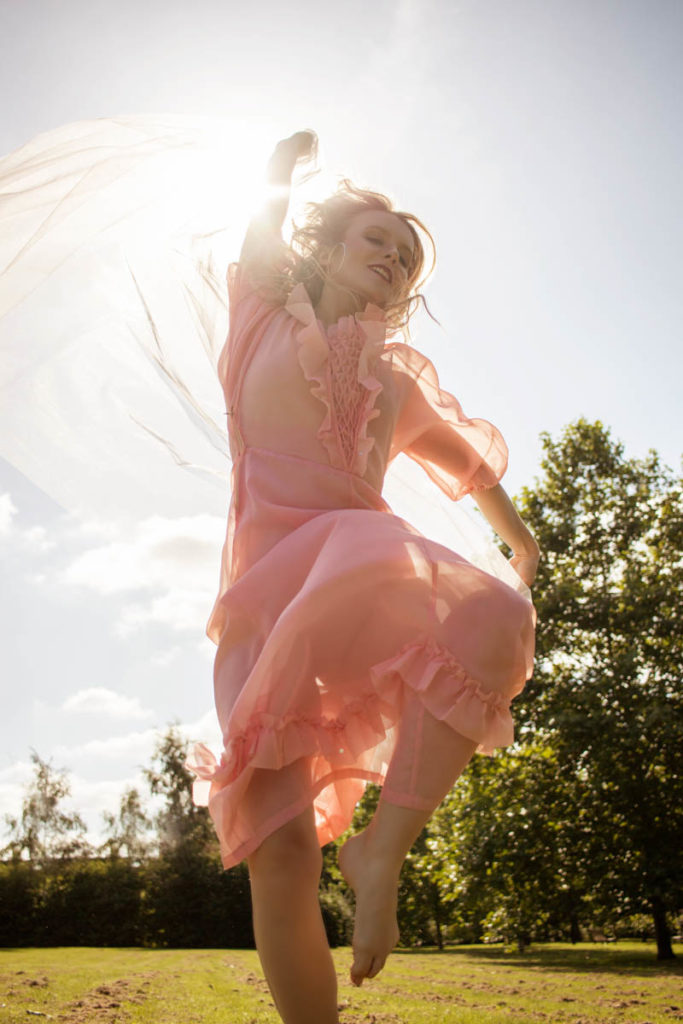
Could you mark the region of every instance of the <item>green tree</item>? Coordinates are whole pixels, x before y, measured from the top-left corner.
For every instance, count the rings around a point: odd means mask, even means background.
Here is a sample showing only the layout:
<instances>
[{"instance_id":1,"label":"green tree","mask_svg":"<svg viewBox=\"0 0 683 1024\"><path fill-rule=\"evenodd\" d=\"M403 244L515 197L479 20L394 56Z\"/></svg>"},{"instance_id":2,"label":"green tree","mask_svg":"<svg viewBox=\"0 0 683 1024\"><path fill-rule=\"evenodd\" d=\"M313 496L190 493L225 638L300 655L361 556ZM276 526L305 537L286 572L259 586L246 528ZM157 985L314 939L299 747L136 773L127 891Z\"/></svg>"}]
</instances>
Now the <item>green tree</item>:
<instances>
[{"instance_id":1,"label":"green tree","mask_svg":"<svg viewBox=\"0 0 683 1024\"><path fill-rule=\"evenodd\" d=\"M628 458L603 425L580 420L566 428L557 442L544 433L543 476L516 501L539 540L544 555L534 595L539 618L536 670L524 693L514 704L518 743L493 758L476 758L416 842L403 869L399 913L402 936L409 942L502 937L523 947L530 939L580 938L582 924L612 930L634 914L650 913L661 959L672 955L668 918L683 904L679 849L683 846L683 794L679 761L683 728L680 670L682 648L683 520L680 479L652 452L643 460ZM370 788L357 808L354 829L366 826L378 795ZM330 885L338 884L331 849L324 862Z\"/></svg>"},{"instance_id":2,"label":"green tree","mask_svg":"<svg viewBox=\"0 0 683 1024\"><path fill-rule=\"evenodd\" d=\"M222 868L215 831L207 808L195 806L192 799L193 776L185 766L189 746L175 726L171 726L159 737L151 767L144 771L152 793L164 797L164 803L155 820L157 830L159 857L146 863L144 929L155 943L171 946L222 945L253 946L249 882L245 865L239 865L227 872Z\"/></svg>"},{"instance_id":3,"label":"green tree","mask_svg":"<svg viewBox=\"0 0 683 1024\"><path fill-rule=\"evenodd\" d=\"M451 929L468 941L484 939L517 943L520 950L534 939L548 940L566 935L578 939L578 919L586 887L583 860L580 854L586 822L572 813L575 801L573 776L560 772L554 748L528 741L521 748L503 751L493 758L475 757L462 779L448 795L428 825L426 844L430 852L431 882L439 887L442 904L448 908Z\"/></svg>"},{"instance_id":4,"label":"green tree","mask_svg":"<svg viewBox=\"0 0 683 1024\"><path fill-rule=\"evenodd\" d=\"M683 744L683 698L680 679L683 648L683 535L682 482L651 450L644 459L626 458L623 447L601 423L580 419L566 428L558 441L543 433L543 478L522 492L517 504L544 552L534 596L539 618L536 674L516 706L520 739L540 738L555 751L559 773L574 780L566 813L591 824L580 836L578 851L596 912L611 919L648 910L652 914L660 959L673 957L667 915L679 910L683 896L680 851L683 846L683 782L679 757Z\"/></svg>"},{"instance_id":5,"label":"green tree","mask_svg":"<svg viewBox=\"0 0 683 1024\"><path fill-rule=\"evenodd\" d=\"M65 809L64 802L70 795L71 789L66 771L53 768L51 761L44 761L34 750L30 755L34 768L33 777L26 786L20 817L5 816L11 839L2 852L16 860L26 855L34 866L46 867L58 862L88 856L91 852L91 848L85 837L86 827L79 813Z\"/></svg>"},{"instance_id":6,"label":"green tree","mask_svg":"<svg viewBox=\"0 0 683 1024\"><path fill-rule=\"evenodd\" d=\"M102 852L106 852L112 857L117 858L123 855L132 863L139 863L146 857L150 844L148 833L151 823L150 819L143 808L139 791L133 787L127 787L122 796L117 816L107 811L103 815L107 837L101 848Z\"/></svg>"},{"instance_id":7,"label":"green tree","mask_svg":"<svg viewBox=\"0 0 683 1024\"><path fill-rule=\"evenodd\" d=\"M185 766L188 752L188 743L182 736L177 726L171 725L159 738L155 748L151 767L143 770L153 795L162 795L165 802L155 819L159 848L162 854L174 850L185 849L191 851L205 850L209 846L216 846L216 838L207 808L195 806L192 799L192 785L194 777Z\"/></svg>"},{"instance_id":8,"label":"green tree","mask_svg":"<svg viewBox=\"0 0 683 1024\"><path fill-rule=\"evenodd\" d=\"M427 847L428 830L424 829L408 854L401 871L398 904L398 920L402 946L433 944L443 947L447 912L441 898L441 887L432 880L435 870L434 859ZM323 863L321 903L329 940L333 944L350 942L352 937L354 895L346 884L338 867L338 851L349 836L365 829L369 824L376 810L382 788L375 784L368 784L357 806L349 829L334 842L323 847Z\"/></svg>"}]
</instances>

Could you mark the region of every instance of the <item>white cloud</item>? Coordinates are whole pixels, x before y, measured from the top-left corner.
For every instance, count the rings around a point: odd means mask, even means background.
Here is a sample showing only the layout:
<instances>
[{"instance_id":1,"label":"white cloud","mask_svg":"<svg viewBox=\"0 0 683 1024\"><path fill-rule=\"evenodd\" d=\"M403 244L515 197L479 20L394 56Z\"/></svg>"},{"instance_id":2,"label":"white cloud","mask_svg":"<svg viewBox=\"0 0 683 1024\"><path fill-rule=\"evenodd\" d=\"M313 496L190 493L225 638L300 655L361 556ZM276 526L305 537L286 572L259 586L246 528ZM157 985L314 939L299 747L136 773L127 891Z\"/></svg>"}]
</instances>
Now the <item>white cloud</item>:
<instances>
[{"instance_id":1,"label":"white cloud","mask_svg":"<svg viewBox=\"0 0 683 1024\"><path fill-rule=\"evenodd\" d=\"M54 755L62 762L69 762L75 759L91 757L125 761L134 764L147 761L151 755L159 733L155 727L144 730L111 737L104 739L94 739L72 746L60 745L55 748Z\"/></svg>"},{"instance_id":2,"label":"white cloud","mask_svg":"<svg viewBox=\"0 0 683 1024\"><path fill-rule=\"evenodd\" d=\"M215 598L225 526L224 518L207 514L171 519L153 516L132 527L127 535L122 535L121 528L92 522L84 525L84 536L102 536L106 541L79 554L60 575L59 583L87 588L106 595L131 591L153 591L151 599L131 603L122 610L114 631L124 637L144 625L155 623L177 630L203 631Z\"/></svg>"},{"instance_id":3,"label":"white cloud","mask_svg":"<svg viewBox=\"0 0 683 1024\"><path fill-rule=\"evenodd\" d=\"M7 535L11 532L13 523L12 521L18 510L12 501L11 496L8 492L0 494L0 535Z\"/></svg>"},{"instance_id":4,"label":"white cloud","mask_svg":"<svg viewBox=\"0 0 683 1024\"><path fill-rule=\"evenodd\" d=\"M56 547L56 542L49 538L48 530L44 526L38 525L21 529L18 525L18 518L19 510L13 501L9 492L5 492L0 495L0 537L7 537L12 536L13 540L35 552L42 553Z\"/></svg>"},{"instance_id":5,"label":"white cloud","mask_svg":"<svg viewBox=\"0 0 683 1024\"><path fill-rule=\"evenodd\" d=\"M216 651L217 649L216 644L205 635L196 645L196 650L205 658L212 664L216 656Z\"/></svg>"},{"instance_id":6,"label":"white cloud","mask_svg":"<svg viewBox=\"0 0 683 1024\"><path fill-rule=\"evenodd\" d=\"M152 623L163 625L179 631L203 632L210 609L210 597L206 591L195 591L175 588L169 592L146 603L140 602L123 607L116 629L117 634L124 637L142 626Z\"/></svg>"},{"instance_id":7,"label":"white cloud","mask_svg":"<svg viewBox=\"0 0 683 1024\"><path fill-rule=\"evenodd\" d=\"M222 736L215 709L211 708L198 719L192 722L180 724L179 728L182 735L191 742L203 742L215 751L219 751L222 747Z\"/></svg>"},{"instance_id":8,"label":"white cloud","mask_svg":"<svg viewBox=\"0 0 683 1024\"><path fill-rule=\"evenodd\" d=\"M107 594L129 590L188 587L196 590L198 580L206 580L207 589L212 588L218 576L218 563L226 523L220 516L199 515L172 519L156 516L143 520L132 529L129 536L121 537L121 532L104 525L88 524L84 528L85 535L102 532L108 541L79 555L63 573L62 581L67 584L82 586Z\"/></svg>"},{"instance_id":9,"label":"white cloud","mask_svg":"<svg viewBox=\"0 0 683 1024\"><path fill-rule=\"evenodd\" d=\"M150 661L154 666L166 667L175 661L183 649L180 645L174 645L151 656Z\"/></svg>"},{"instance_id":10,"label":"white cloud","mask_svg":"<svg viewBox=\"0 0 683 1024\"><path fill-rule=\"evenodd\" d=\"M46 574L42 572L35 572L26 574L25 578L27 582L34 586L40 586L48 582L48 578Z\"/></svg>"},{"instance_id":11,"label":"white cloud","mask_svg":"<svg viewBox=\"0 0 683 1024\"><path fill-rule=\"evenodd\" d=\"M18 761L0 770L0 788L4 786L21 785L28 781L33 771L33 767L31 763L27 761Z\"/></svg>"},{"instance_id":12,"label":"white cloud","mask_svg":"<svg viewBox=\"0 0 683 1024\"><path fill-rule=\"evenodd\" d=\"M22 531L22 541L35 551L39 552L43 552L54 549L57 545L57 542L49 537L47 529L42 526L35 526Z\"/></svg>"},{"instance_id":13,"label":"white cloud","mask_svg":"<svg viewBox=\"0 0 683 1024\"><path fill-rule=\"evenodd\" d=\"M122 795L127 788L135 788L141 793L144 805L149 809L160 802L155 798L150 796L147 782L138 770L122 778L93 781L76 774L70 776L71 790L70 802L79 812L88 826L88 836L92 842L102 842L102 813L106 811L116 814L119 808Z\"/></svg>"},{"instance_id":14,"label":"white cloud","mask_svg":"<svg viewBox=\"0 0 683 1024\"><path fill-rule=\"evenodd\" d=\"M143 719L153 717L154 712L141 706L139 698L127 696L105 688L95 687L80 690L66 699L62 706L62 710L70 712L105 715L114 718L122 718Z\"/></svg>"}]
</instances>

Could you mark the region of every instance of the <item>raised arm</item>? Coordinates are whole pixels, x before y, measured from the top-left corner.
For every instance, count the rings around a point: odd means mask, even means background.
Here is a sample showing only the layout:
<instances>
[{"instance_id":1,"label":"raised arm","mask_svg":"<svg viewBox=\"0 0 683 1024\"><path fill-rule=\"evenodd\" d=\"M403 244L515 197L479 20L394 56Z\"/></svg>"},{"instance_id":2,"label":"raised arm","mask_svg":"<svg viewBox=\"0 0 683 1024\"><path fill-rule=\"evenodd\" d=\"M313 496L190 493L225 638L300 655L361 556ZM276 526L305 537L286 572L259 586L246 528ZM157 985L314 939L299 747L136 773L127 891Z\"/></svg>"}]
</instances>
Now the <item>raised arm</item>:
<instances>
[{"instance_id":1,"label":"raised arm","mask_svg":"<svg viewBox=\"0 0 683 1024\"><path fill-rule=\"evenodd\" d=\"M241 250L239 262L243 265L256 265L262 268L276 267L283 248L282 229L289 202L292 175L297 162L311 160L317 152L317 136L312 131L300 131L278 142L267 164L266 179L268 195L262 208L249 224Z\"/></svg>"}]
</instances>

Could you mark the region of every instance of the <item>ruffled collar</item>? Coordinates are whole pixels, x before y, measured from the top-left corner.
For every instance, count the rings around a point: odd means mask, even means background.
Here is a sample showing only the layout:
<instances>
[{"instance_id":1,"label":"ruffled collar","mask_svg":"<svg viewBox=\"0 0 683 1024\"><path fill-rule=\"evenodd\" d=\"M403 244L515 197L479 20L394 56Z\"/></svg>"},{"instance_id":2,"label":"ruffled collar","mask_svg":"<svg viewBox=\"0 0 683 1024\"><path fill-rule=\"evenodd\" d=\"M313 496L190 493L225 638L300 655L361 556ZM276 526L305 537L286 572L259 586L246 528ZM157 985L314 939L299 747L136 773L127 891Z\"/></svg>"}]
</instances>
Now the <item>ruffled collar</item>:
<instances>
[{"instance_id":1,"label":"ruffled collar","mask_svg":"<svg viewBox=\"0 0 683 1024\"><path fill-rule=\"evenodd\" d=\"M285 305L285 309L289 314L307 327L314 326L324 339L326 335L325 328L318 320L309 296L304 284L300 282L293 288ZM374 350L379 344L384 345L386 337L386 320L384 311L378 305L368 302L364 311L356 313L353 317L362 327L366 338ZM340 321L346 318L341 316Z\"/></svg>"},{"instance_id":2,"label":"ruffled collar","mask_svg":"<svg viewBox=\"0 0 683 1024\"><path fill-rule=\"evenodd\" d=\"M358 360L357 379L365 394L355 431L354 457L351 465L347 465L333 415L333 402L328 371L330 356L330 342L324 327L318 320L304 284L300 283L292 291L285 306L286 311L302 324L296 333L298 359L305 378L311 384L311 392L325 406L325 414L317 436L326 449L332 466L364 476L368 457L375 443L374 438L368 435L368 422L380 414L374 407L382 386L374 371L376 361L384 349L386 334L386 324L383 309L369 302L365 310L350 318L340 317L336 327L341 327L345 319L355 320L364 338Z\"/></svg>"}]
</instances>

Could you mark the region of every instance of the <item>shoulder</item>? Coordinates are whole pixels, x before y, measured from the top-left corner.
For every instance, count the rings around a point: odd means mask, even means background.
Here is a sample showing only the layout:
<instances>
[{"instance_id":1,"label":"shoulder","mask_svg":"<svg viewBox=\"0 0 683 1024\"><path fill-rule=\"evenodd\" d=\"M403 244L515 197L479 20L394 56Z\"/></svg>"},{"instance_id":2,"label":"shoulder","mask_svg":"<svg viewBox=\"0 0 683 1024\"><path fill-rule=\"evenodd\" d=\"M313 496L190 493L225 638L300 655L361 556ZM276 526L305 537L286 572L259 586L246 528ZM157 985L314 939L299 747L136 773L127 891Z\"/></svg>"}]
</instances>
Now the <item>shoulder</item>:
<instances>
[{"instance_id":1,"label":"shoulder","mask_svg":"<svg viewBox=\"0 0 683 1024\"><path fill-rule=\"evenodd\" d=\"M248 298L271 307L280 307L284 306L287 294L283 292L282 281L276 274L267 274L262 266L247 260L229 263L226 276L231 306Z\"/></svg>"}]
</instances>

